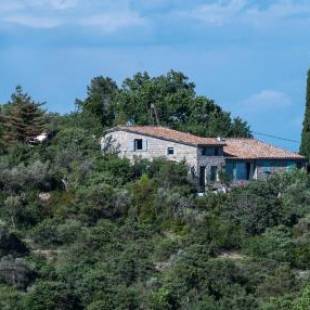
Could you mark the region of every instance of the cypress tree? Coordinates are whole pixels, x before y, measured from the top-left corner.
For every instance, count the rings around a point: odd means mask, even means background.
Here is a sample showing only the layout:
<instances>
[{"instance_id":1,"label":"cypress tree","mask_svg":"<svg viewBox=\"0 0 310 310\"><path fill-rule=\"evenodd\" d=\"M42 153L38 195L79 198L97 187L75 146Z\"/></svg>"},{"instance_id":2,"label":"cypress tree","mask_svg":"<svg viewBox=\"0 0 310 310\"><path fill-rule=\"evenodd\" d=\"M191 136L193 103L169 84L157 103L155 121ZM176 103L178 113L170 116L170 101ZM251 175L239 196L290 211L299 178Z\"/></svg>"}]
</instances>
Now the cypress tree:
<instances>
[{"instance_id":1,"label":"cypress tree","mask_svg":"<svg viewBox=\"0 0 310 310\"><path fill-rule=\"evenodd\" d=\"M4 128L3 115L3 111L2 111L3 109L1 105L0 106L0 156L3 152L5 147L4 136Z\"/></svg>"},{"instance_id":2,"label":"cypress tree","mask_svg":"<svg viewBox=\"0 0 310 310\"><path fill-rule=\"evenodd\" d=\"M7 104L7 112L2 116L2 120L4 127L4 139L9 143L21 142L22 143L26 142L27 140L41 134L45 127L44 112L41 107L44 103L38 103L32 100L28 94L23 92L22 88L18 85L15 92L11 97L11 101Z\"/></svg>"},{"instance_id":3,"label":"cypress tree","mask_svg":"<svg viewBox=\"0 0 310 310\"><path fill-rule=\"evenodd\" d=\"M309 69L307 76L307 80L306 99L306 103L304 119L303 124L302 138L301 140L300 153L310 159L310 71Z\"/></svg>"}]
</instances>

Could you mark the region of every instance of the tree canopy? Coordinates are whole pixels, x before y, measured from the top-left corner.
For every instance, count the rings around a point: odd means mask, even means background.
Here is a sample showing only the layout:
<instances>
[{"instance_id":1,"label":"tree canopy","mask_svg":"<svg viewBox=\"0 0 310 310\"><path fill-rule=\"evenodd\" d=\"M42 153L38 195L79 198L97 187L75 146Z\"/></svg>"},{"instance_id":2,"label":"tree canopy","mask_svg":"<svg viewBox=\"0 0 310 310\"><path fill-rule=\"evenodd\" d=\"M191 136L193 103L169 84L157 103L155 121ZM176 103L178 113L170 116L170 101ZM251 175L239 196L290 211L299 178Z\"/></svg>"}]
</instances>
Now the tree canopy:
<instances>
[{"instance_id":1,"label":"tree canopy","mask_svg":"<svg viewBox=\"0 0 310 310\"><path fill-rule=\"evenodd\" d=\"M41 108L44 103L39 103L32 100L32 99L28 94L23 92L22 86L17 86L15 93L12 94L11 99L2 109L1 115L2 129L1 129L4 140L9 143L19 142L24 143L29 139L41 134L45 127L44 112Z\"/></svg>"},{"instance_id":2,"label":"tree canopy","mask_svg":"<svg viewBox=\"0 0 310 310\"><path fill-rule=\"evenodd\" d=\"M239 118L233 118L212 100L204 96L197 96L195 89L195 84L188 79L183 73L172 70L165 75L161 75L156 77L151 77L147 72L135 74L132 78L125 79L120 88L112 79L100 76L93 79L88 87L87 98L84 100L78 100L77 103L85 114L89 113L99 120L103 127L108 127L118 125L132 124L141 125L157 125L156 114L160 125L205 136L236 136L247 137L251 136L250 128L247 123Z\"/></svg>"}]
</instances>

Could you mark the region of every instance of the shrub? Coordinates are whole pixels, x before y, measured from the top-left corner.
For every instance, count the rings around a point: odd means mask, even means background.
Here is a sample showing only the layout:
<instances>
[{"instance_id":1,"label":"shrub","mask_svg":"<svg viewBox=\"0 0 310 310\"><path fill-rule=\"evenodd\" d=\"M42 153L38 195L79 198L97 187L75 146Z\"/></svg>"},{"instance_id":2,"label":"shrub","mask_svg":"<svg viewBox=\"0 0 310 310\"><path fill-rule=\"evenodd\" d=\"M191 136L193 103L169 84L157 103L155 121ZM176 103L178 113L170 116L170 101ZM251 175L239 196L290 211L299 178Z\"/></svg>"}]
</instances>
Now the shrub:
<instances>
[{"instance_id":1,"label":"shrub","mask_svg":"<svg viewBox=\"0 0 310 310\"><path fill-rule=\"evenodd\" d=\"M0 259L0 278L1 282L11 285L21 289L25 289L29 284L33 282L36 276L36 273L23 259L19 258L14 259L12 256L7 256Z\"/></svg>"},{"instance_id":2,"label":"shrub","mask_svg":"<svg viewBox=\"0 0 310 310\"><path fill-rule=\"evenodd\" d=\"M70 289L68 286L60 282L40 281L29 291L24 300L24 309L27 310L65 310L77 310L82 309L82 307L79 300Z\"/></svg>"},{"instance_id":3,"label":"shrub","mask_svg":"<svg viewBox=\"0 0 310 310\"><path fill-rule=\"evenodd\" d=\"M10 233L8 230L1 226L0 231L0 257L9 255L18 256L25 255L29 252L26 246L14 233Z\"/></svg>"},{"instance_id":4,"label":"shrub","mask_svg":"<svg viewBox=\"0 0 310 310\"><path fill-rule=\"evenodd\" d=\"M256 236L248 239L245 242L245 253L253 257L258 257L272 259L276 260L280 262L288 262L292 264L294 263L294 258L295 246L290 234L285 227L281 226L271 229L269 229L264 233L260 236Z\"/></svg>"},{"instance_id":5,"label":"shrub","mask_svg":"<svg viewBox=\"0 0 310 310\"><path fill-rule=\"evenodd\" d=\"M58 226L60 223L60 221L56 219L46 219L40 223L32 229L31 235L34 242L44 247L48 247L52 246L61 245L63 244L63 239L62 241L61 237L58 232Z\"/></svg>"},{"instance_id":6,"label":"shrub","mask_svg":"<svg viewBox=\"0 0 310 310\"><path fill-rule=\"evenodd\" d=\"M22 302L23 294L19 291L16 288L4 285L0 285L0 309L3 310L22 310Z\"/></svg>"}]
</instances>

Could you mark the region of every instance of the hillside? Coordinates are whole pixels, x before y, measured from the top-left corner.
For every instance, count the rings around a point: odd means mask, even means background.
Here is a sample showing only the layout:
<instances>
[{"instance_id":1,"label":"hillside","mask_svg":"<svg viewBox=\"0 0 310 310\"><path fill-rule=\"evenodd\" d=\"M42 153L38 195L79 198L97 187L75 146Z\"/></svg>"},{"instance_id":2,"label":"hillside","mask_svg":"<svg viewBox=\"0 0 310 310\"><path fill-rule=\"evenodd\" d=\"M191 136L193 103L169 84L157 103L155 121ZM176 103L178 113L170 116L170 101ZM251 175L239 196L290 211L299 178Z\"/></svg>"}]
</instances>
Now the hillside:
<instances>
[{"instance_id":1,"label":"hillside","mask_svg":"<svg viewBox=\"0 0 310 310\"><path fill-rule=\"evenodd\" d=\"M310 308L310 177L302 170L274 176L266 181L253 182L247 186L233 189L229 194L209 194L203 197L197 197L194 185L187 179L187 169L183 164L159 160L151 162L138 160L133 164L114 155L102 155L98 143L98 132L122 120L126 122L133 118L135 123L142 124L154 122L154 116L149 112L149 107L136 102L154 102L154 95L159 97L155 103L164 125L206 135L223 134L222 120L226 119L233 131L225 135L250 136L250 130L245 122L231 119L229 114L209 100L193 93L193 85L187 81L177 84L179 75L153 78L137 74L133 79L126 80L120 90L113 82L100 78L100 88L93 80L86 99L78 102L79 112L64 116L36 112L42 108L20 110L18 105L34 104L31 98L18 94L2 110L2 134L3 144L0 162L0 309L55 310L85 309L89 310L112 309L285 309L305 310ZM41 144L29 144L27 132L42 126L42 116L51 134L49 140ZM198 120L202 106L208 110L209 126L204 126L206 120ZM160 94L158 84L164 84L167 90ZM195 115L194 103L199 106ZM174 95L185 100L174 100ZM176 107L176 102L185 104Z\"/></svg>"}]
</instances>

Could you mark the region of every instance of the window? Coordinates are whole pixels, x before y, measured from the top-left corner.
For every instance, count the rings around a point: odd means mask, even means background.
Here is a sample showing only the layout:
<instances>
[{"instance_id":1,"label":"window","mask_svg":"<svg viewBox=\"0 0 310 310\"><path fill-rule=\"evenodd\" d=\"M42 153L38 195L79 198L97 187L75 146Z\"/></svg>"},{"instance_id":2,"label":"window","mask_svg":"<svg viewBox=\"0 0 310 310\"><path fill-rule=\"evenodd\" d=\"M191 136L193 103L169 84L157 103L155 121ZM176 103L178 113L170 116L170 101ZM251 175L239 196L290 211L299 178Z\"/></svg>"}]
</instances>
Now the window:
<instances>
[{"instance_id":1,"label":"window","mask_svg":"<svg viewBox=\"0 0 310 310\"><path fill-rule=\"evenodd\" d=\"M201 149L201 152L202 156L221 156L222 154L222 149L218 147L205 147Z\"/></svg>"},{"instance_id":2,"label":"window","mask_svg":"<svg viewBox=\"0 0 310 310\"><path fill-rule=\"evenodd\" d=\"M247 168L246 163L242 161L238 161L237 163L236 161L236 180L246 180L247 178Z\"/></svg>"},{"instance_id":3,"label":"window","mask_svg":"<svg viewBox=\"0 0 310 310\"><path fill-rule=\"evenodd\" d=\"M168 155L174 155L174 148L172 147L168 147L167 152Z\"/></svg>"},{"instance_id":4,"label":"window","mask_svg":"<svg viewBox=\"0 0 310 310\"><path fill-rule=\"evenodd\" d=\"M239 181L252 179L254 176L254 172L256 168L256 167L255 163L240 161L227 161L226 163L225 170L230 179Z\"/></svg>"},{"instance_id":5,"label":"window","mask_svg":"<svg viewBox=\"0 0 310 310\"><path fill-rule=\"evenodd\" d=\"M134 142L134 150L142 150L143 148L143 140L141 139L135 139Z\"/></svg>"}]
</instances>

